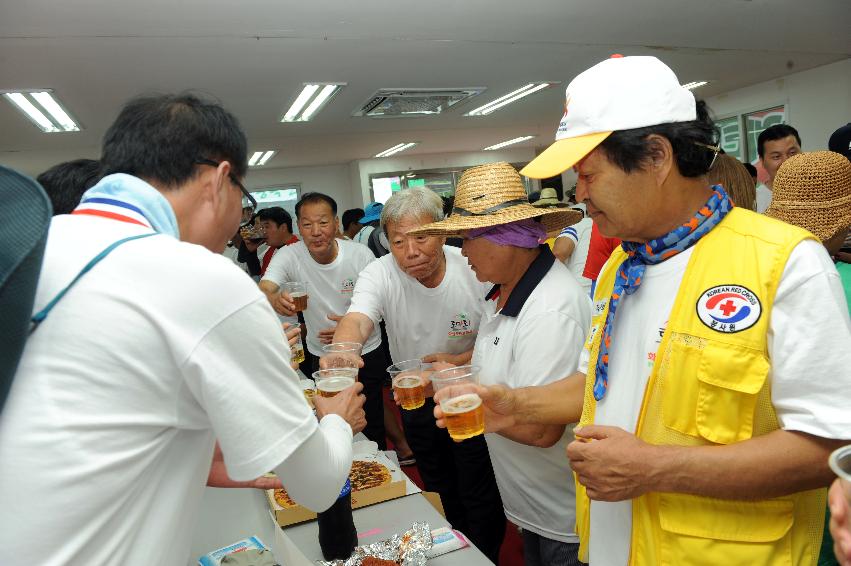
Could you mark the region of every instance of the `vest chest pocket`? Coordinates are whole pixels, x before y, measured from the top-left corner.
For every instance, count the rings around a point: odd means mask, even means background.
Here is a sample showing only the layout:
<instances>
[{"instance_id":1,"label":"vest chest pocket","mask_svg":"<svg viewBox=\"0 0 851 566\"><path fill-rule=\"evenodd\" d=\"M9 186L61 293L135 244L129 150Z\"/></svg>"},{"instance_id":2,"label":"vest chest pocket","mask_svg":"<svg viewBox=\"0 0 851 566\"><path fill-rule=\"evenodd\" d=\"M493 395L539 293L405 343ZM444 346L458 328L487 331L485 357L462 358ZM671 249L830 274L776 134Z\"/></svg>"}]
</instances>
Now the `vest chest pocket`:
<instances>
[{"instance_id":1,"label":"vest chest pocket","mask_svg":"<svg viewBox=\"0 0 851 566\"><path fill-rule=\"evenodd\" d=\"M706 340L702 348L680 341L672 343L666 365L662 404L663 420L666 427L716 444L728 444L745 440L752 437L757 398L767 379L769 364L762 352L746 347Z\"/></svg>"}]
</instances>

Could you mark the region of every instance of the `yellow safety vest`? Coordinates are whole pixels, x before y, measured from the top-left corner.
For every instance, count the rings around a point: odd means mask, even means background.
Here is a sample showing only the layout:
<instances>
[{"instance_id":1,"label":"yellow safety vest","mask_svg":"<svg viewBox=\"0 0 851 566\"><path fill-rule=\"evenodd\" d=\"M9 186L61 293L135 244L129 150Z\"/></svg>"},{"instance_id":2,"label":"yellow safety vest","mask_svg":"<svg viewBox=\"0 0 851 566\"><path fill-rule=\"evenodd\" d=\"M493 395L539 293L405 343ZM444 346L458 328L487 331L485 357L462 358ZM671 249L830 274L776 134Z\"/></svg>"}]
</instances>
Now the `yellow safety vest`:
<instances>
[{"instance_id":1,"label":"yellow safety vest","mask_svg":"<svg viewBox=\"0 0 851 566\"><path fill-rule=\"evenodd\" d=\"M771 398L767 336L773 301L788 257L798 242L815 237L803 230L737 207L695 245L676 298L644 394L636 430L638 438L655 445L699 446L732 444L779 429ZM823 531L826 489L817 489L768 500L748 501L726 500L685 494L652 492L632 500L632 526L629 565L793 566L816 565ZM591 352L581 425L593 424L596 404L592 392L601 337L617 268L627 255L618 247L598 280L594 304L606 306L596 310L586 347ZM583 486L577 482L577 530L581 538L580 559L588 560L590 502Z\"/></svg>"}]
</instances>

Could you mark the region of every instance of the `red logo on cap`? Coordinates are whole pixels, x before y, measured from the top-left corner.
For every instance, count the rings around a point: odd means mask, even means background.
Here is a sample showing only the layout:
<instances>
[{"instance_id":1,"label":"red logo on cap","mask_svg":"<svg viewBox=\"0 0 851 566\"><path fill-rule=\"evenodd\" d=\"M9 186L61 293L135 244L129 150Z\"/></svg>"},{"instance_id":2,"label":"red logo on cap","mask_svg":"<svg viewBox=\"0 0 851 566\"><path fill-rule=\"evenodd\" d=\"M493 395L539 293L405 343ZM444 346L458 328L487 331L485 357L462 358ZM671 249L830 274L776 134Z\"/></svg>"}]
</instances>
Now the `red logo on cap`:
<instances>
[{"instance_id":1,"label":"red logo on cap","mask_svg":"<svg viewBox=\"0 0 851 566\"><path fill-rule=\"evenodd\" d=\"M623 58L624 56L624 55L616 53L610 56L610 58L614 59L615 58Z\"/></svg>"}]
</instances>

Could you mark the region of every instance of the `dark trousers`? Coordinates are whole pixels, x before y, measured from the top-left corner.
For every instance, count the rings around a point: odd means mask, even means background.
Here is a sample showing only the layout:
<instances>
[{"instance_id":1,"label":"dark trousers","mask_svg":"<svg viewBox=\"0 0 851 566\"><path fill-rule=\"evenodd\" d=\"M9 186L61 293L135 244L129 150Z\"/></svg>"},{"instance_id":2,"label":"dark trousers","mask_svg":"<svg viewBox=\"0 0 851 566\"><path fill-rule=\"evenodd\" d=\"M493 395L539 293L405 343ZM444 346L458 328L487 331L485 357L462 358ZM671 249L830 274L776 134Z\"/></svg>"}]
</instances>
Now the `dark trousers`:
<instances>
[{"instance_id":1,"label":"dark trousers","mask_svg":"<svg viewBox=\"0 0 851 566\"><path fill-rule=\"evenodd\" d=\"M453 442L446 430L437 428L433 414L434 402L428 398L421 409L401 411L407 440L417 460L417 466L427 490L437 492L440 496L447 519L454 528L462 532L494 563L498 562L500 548L505 532L505 518L503 508L484 437L479 436L460 442Z\"/></svg>"},{"instance_id":2,"label":"dark trousers","mask_svg":"<svg viewBox=\"0 0 851 566\"><path fill-rule=\"evenodd\" d=\"M370 353L361 355L365 365L359 370L358 380L363 384L363 393L366 398L364 408L367 424L363 431L364 435L369 439L377 443L379 450L386 450L386 440L384 422L383 397L383 386L388 364L382 348L378 347ZM315 356L313 364L313 371L319 370L319 358Z\"/></svg>"},{"instance_id":3,"label":"dark trousers","mask_svg":"<svg viewBox=\"0 0 851 566\"><path fill-rule=\"evenodd\" d=\"M524 529L522 534L523 538L524 566L580 566L585 563L580 562L578 558L579 543L567 543L546 538L536 533Z\"/></svg>"}]
</instances>

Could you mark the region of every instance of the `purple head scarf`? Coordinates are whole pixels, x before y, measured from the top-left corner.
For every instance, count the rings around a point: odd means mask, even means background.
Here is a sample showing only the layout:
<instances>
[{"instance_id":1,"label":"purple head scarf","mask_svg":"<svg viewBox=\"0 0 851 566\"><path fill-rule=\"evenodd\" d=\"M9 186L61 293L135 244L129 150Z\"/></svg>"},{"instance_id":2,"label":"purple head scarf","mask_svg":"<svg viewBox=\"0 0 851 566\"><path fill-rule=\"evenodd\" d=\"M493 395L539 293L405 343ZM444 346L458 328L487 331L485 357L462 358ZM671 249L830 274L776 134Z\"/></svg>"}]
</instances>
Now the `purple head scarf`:
<instances>
[{"instance_id":1,"label":"purple head scarf","mask_svg":"<svg viewBox=\"0 0 851 566\"><path fill-rule=\"evenodd\" d=\"M531 249L535 248L542 242L546 240L547 234L542 225L533 219L525 219L507 224L469 230L465 237L469 239L483 237L499 245Z\"/></svg>"}]
</instances>

